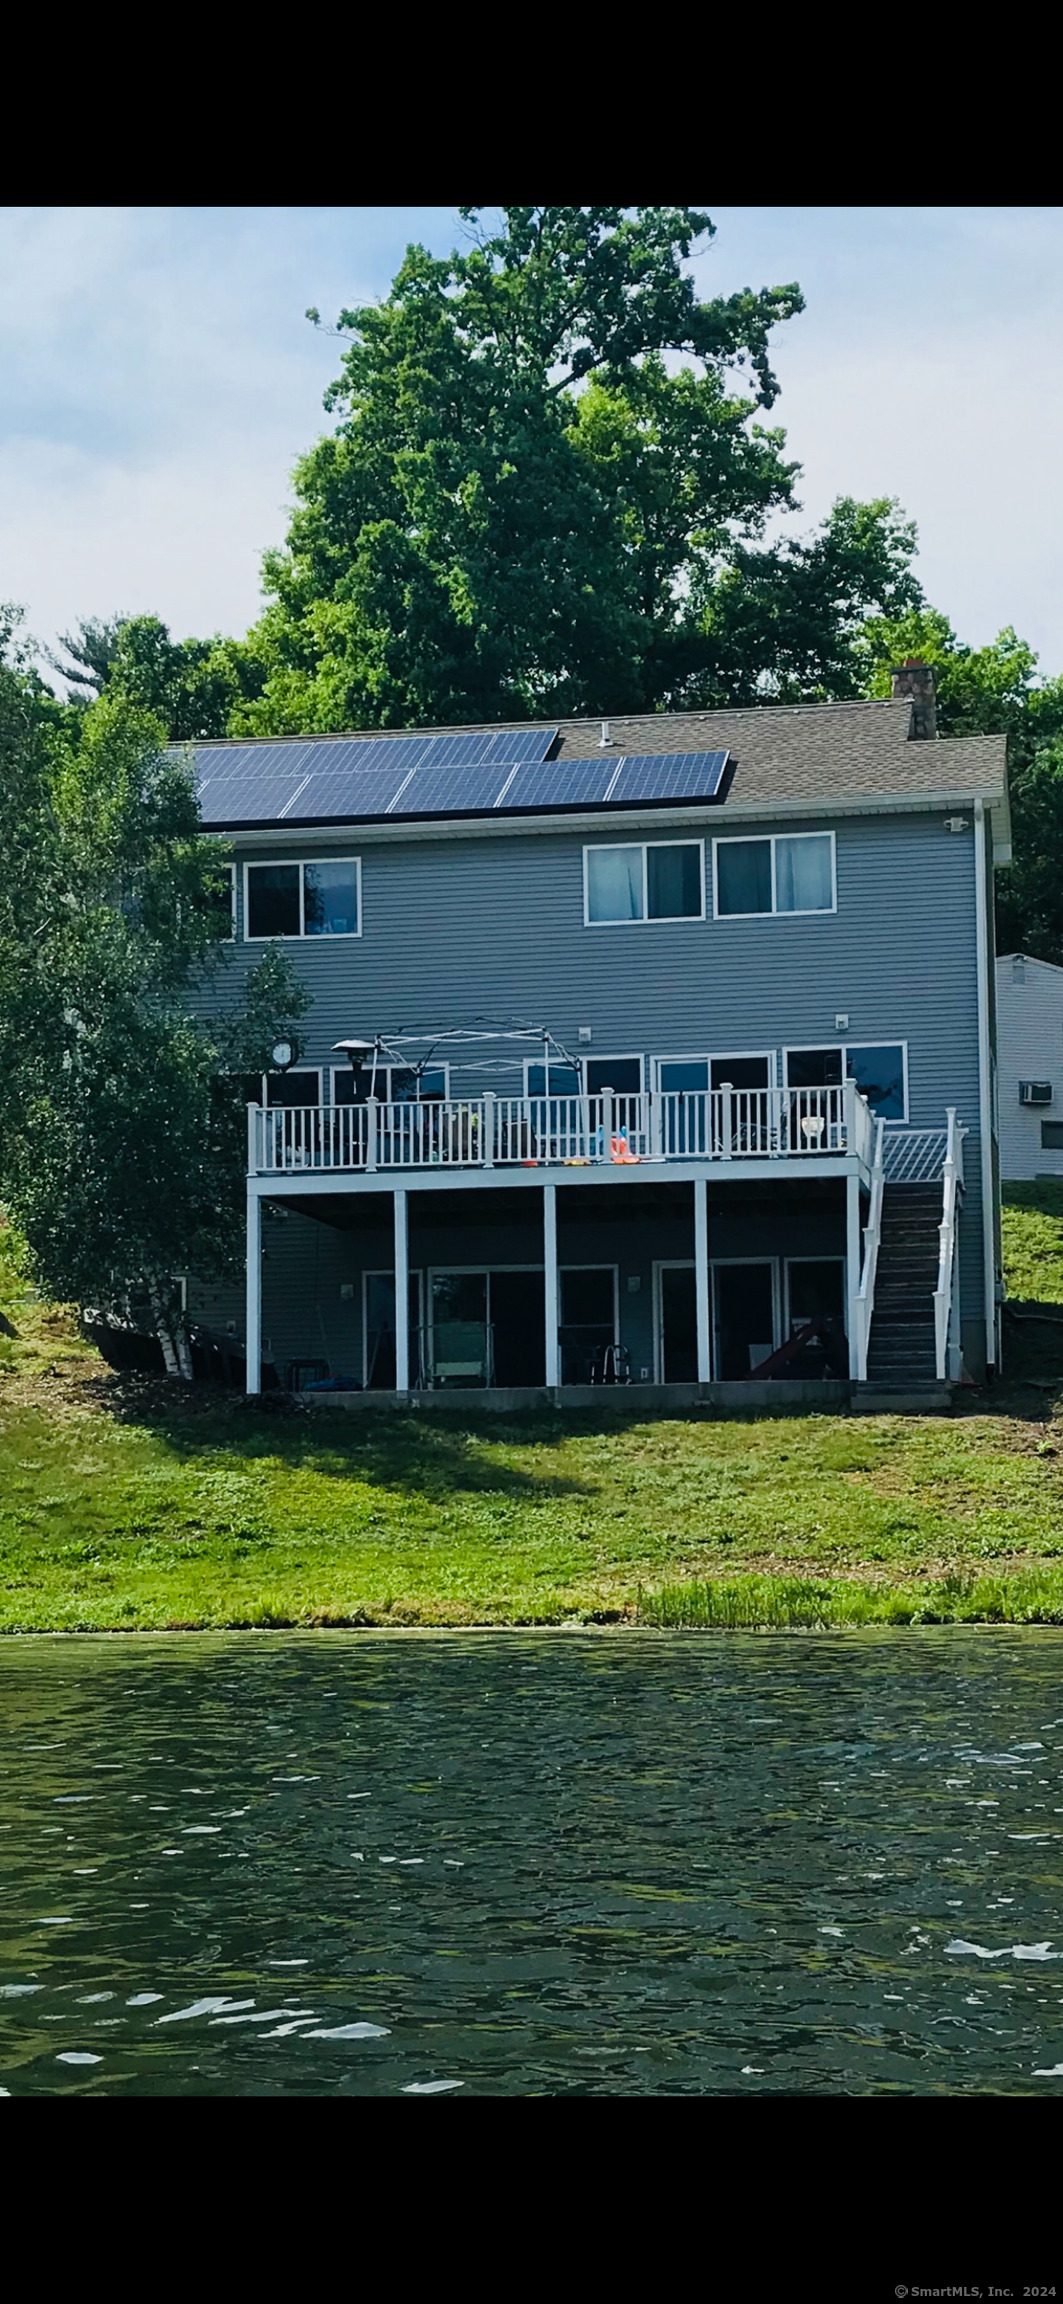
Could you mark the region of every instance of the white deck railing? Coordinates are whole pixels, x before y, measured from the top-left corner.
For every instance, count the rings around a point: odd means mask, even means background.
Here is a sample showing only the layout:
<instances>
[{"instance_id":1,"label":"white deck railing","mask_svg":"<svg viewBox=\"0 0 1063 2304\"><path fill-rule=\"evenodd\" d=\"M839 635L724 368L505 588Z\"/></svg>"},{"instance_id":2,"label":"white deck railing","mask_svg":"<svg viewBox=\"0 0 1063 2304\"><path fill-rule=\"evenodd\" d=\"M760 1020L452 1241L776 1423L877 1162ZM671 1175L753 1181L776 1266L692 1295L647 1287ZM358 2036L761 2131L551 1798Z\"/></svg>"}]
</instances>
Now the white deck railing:
<instances>
[{"instance_id":1,"label":"white deck railing","mask_svg":"<svg viewBox=\"0 0 1063 2304\"><path fill-rule=\"evenodd\" d=\"M874 1307L875 1287L880 1240L884 1185L884 1122L880 1117L875 1124L868 1220L864 1230L864 1251L859 1286L854 1301L855 1372L858 1381L866 1381L870 1331Z\"/></svg>"},{"instance_id":2,"label":"white deck railing","mask_svg":"<svg viewBox=\"0 0 1063 2304\"><path fill-rule=\"evenodd\" d=\"M663 1164L675 1162L799 1159L854 1153L870 1168L874 1123L866 1100L849 1081L840 1087L742 1089L626 1095L509 1097L493 1094L462 1100L298 1107L249 1107L249 1169L252 1174L322 1171L401 1172L442 1167L466 1169Z\"/></svg>"},{"instance_id":3,"label":"white deck railing","mask_svg":"<svg viewBox=\"0 0 1063 2304\"><path fill-rule=\"evenodd\" d=\"M939 1380L959 1381L961 1373L961 1352L959 1326L957 1234L960 1199L963 1188L963 1128L958 1125L955 1108L948 1108L946 1148L943 1171L943 1215L939 1230L939 1263L937 1284L934 1295L936 1362L936 1373Z\"/></svg>"}]
</instances>

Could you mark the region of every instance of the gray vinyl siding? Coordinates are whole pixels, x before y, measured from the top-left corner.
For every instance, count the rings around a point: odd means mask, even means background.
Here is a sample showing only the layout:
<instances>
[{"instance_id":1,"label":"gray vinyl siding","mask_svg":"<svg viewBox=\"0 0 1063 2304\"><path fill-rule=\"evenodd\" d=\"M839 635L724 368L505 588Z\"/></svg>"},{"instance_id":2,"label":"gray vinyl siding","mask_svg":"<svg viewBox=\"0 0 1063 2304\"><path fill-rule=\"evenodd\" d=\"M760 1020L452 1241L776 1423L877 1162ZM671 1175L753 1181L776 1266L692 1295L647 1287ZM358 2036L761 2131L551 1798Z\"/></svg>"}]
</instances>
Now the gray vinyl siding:
<instances>
[{"instance_id":1,"label":"gray vinyl siding","mask_svg":"<svg viewBox=\"0 0 1063 2304\"><path fill-rule=\"evenodd\" d=\"M1031 959L1018 968L1010 955L996 963L996 994L998 1021L998 1093L1002 1171L1005 1178L1015 1180L1063 1176L1063 1150L1042 1147L1041 1122L1063 1120L1063 969ZM1052 1086L1052 1102L1044 1108L1022 1107L1019 1101L1020 1081L1040 1081Z\"/></svg>"},{"instance_id":2,"label":"gray vinyl siding","mask_svg":"<svg viewBox=\"0 0 1063 2304\"><path fill-rule=\"evenodd\" d=\"M332 1041L359 1031L421 1029L488 1013L544 1023L576 1053L580 1026L592 1029L591 1055L641 1050L646 1056L896 1039L909 1041L911 1124L942 1125L946 1103L954 1102L972 1127L978 1118L973 839L944 835L940 819L882 816L837 825L838 910L832 915L626 924L584 928L581 837L564 833L492 840L417 841L362 849L364 934L358 939L310 939L283 943L316 1003L303 1032L305 1063L329 1062ZM234 991L266 946L236 942L227 979ZM359 853L353 836L330 852ZM848 1013L848 1031L835 1031L835 1014Z\"/></svg>"},{"instance_id":3,"label":"gray vinyl siding","mask_svg":"<svg viewBox=\"0 0 1063 2304\"><path fill-rule=\"evenodd\" d=\"M966 1125L967 1188L961 1240L961 1291L972 1348L982 1294L978 1128L978 1046L973 833L946 834L941 814L868 814L865 818L776 820L772 831L836 831L837 912L821 916L713 920L708 858L706 920L586 928L583 923L583 832L554 830L501 837L416 837L388 844L341 833L327 849L292 838L282 856L362 856L362 935L356 939L311 939L283 944L316 1003L303 1029L304 1062L330 1064L332 1042L355 1033L424 1029L488 1014L542 1023L577 1054L579 1028L591 1029L590 1055L642 1053L646 1058L775 1049L780 1067L785 1046L902 1040L908 1043L910 1125L943 1128L950 1103ZM237 939L214 996L231 998L266 946ZM279 854L249 840L237 847L238 861L271 861ZM451 1087L517 1089L519 1082L463 1080L455 1067ZM646 819L646 839L681 837L659 815ZM763 830L719 816L716 831L752 837ZM848 1015L848 1029L835 1030L838 1013Z\"/></svg>"}]
</instances>

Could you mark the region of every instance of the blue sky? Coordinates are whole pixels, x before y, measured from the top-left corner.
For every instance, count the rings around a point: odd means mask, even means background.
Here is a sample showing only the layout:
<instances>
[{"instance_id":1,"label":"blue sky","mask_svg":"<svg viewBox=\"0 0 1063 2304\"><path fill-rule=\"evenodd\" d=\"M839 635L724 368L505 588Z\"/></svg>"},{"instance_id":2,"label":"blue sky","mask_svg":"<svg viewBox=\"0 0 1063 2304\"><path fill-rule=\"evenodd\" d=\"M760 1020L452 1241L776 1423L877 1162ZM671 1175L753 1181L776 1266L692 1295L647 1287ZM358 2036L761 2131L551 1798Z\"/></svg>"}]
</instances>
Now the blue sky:
<instances>
[{"instance_id":1,"label":"blue sky","mask_svg":"<svg viewBox=\"0 0 1063 2304\"><path fill-rule=\"evenodd\" d=\"M302 318L308 304L330 319L339 308L383 293L411 238L443 253L462 232L456 209L83 209L0 211L0 597L23 602L31 630L47 643L79 616L154 610L178 633L243 632L258 613L260 552L284 536L291 464L325 426L320 397L337 366L337 347ZM920 576L930 596L974 644L1011 622L1039 650L1045 673L1063 672L1063 463L1056 440L1063 354L1063 209L893 209L713 208L717 236L694 266L705 294L799 280L808 310L777 333L775 362L783 389L774 414L802 466L800 526L815 524L839 493L896 496L921 530Z\"/></svg>"}]
</instances>

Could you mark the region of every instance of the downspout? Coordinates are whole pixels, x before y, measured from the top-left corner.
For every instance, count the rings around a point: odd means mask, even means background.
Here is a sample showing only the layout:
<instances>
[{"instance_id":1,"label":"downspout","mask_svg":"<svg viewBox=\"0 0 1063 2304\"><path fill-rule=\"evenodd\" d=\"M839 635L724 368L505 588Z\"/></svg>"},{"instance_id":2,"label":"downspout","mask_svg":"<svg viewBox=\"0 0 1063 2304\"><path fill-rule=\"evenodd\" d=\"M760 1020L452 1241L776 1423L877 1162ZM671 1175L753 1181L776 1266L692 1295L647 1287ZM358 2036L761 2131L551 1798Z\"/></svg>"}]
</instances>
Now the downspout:
<instances>
[{"instance_id":1,"label":"downspout","mask_svg":"<svg viewBox=\"0 0 1063 2304\"><path fill-rule=\"evenodd\" d=\"M992 1084L989 1027L988 940L988 884L985 803L980 799L975 801L976 955L978 1022L978 1089L983 1248L983 1287L987 1368L997 1366L996 1328L997 1317L994 1196L992 1146Z\"/></svg>"}]
</instances>

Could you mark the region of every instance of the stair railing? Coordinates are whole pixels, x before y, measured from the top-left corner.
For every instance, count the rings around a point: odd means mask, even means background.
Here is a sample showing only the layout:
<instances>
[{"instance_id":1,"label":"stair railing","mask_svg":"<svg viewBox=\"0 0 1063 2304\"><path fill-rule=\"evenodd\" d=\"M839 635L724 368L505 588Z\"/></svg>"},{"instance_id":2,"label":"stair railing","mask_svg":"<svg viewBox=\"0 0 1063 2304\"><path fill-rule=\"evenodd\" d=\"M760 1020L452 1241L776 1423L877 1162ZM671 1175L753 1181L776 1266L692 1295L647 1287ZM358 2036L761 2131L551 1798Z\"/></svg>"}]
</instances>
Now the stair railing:
<instances>
[{"instance_id":1,"label":"stair railing","mask_svg":"<svg viewBox=\"0 0 1063 2304\"><path fill-rule=\"evenodd\" d=\"M856 1378L862 1382L867 1381L867 1365L881 1229L884 1185L884 1121L879 1117L875 1124L868 1221L863 1234L864 1245L859 1287L854 1301Z\"/></svg>"},{"instance_id":2,"label":"stair railing","mask_svg":"<svg viewBox=\"0 0 1063 2304\"><path fill-rule=\"evenodd\" d=\"M959 1264L957 1250L958 1219L963 1180L963 1128L958 1124L955 1108L948 1108L946 1152L943 1168L943 1212L939 1230L939 1258L937 1283L934 1294L936 1373L938 1380L959 1381L962 1362L959 1324Z\"/></svg>"}]
</instances>

